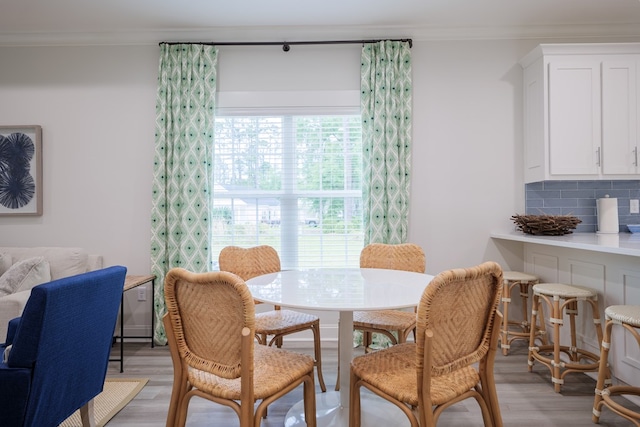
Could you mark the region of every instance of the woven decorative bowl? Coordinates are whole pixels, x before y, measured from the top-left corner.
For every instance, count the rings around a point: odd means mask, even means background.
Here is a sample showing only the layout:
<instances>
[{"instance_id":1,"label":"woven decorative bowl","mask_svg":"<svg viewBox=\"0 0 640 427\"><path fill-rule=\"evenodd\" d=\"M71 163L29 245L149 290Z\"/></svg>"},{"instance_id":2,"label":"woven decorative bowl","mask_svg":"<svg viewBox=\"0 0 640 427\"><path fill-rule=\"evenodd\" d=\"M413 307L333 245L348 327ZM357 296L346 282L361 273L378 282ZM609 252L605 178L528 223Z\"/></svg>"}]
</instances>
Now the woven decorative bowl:
<instances>
[{"instance_id":1,"label":"woven decorative bowl","mask_svg":"<svg viewBox=\"0 0 640 427\"><path fill-rule=\"evenodd\" d=\"M582 222L579 218L571 215L516 215L510 217L516 225L517 229L527 234L538 235L563 235L572 233L578 224Z\"/></svg>"}]
</instances>

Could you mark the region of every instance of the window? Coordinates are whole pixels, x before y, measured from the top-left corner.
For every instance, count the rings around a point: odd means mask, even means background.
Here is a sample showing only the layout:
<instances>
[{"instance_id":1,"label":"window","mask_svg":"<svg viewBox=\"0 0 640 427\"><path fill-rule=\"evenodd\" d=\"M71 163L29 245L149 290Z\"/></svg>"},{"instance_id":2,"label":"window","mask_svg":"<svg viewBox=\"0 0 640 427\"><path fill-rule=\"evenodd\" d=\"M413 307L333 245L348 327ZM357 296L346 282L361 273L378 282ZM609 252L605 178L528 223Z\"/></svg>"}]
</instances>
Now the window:
<instances>
[{"instance_id":1,"label":"window","mask_svg":"<svg viewBox=\"0 0 640 427\"><path fill-rule=\"evenodd\" d=\"M292 114L236 115L219 113L215 119L213 177L214 184L212 217L212 254L215 266L220 249L227 245L250 246L265 244L275 247L279 252L283 268L346 267L358 267L363 241L361 180L362 168L361 118L359 114L316 115Z\"/></svg>"}]
</instances>

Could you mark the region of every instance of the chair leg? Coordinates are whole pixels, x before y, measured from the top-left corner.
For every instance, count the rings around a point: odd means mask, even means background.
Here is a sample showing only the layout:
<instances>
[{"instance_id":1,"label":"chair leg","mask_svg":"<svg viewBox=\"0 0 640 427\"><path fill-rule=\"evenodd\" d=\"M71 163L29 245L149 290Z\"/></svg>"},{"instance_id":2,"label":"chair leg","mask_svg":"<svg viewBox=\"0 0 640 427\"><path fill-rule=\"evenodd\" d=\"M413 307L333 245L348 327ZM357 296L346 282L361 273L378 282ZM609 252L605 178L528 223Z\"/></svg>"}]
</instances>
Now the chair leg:
<instances>
[{"instance_id":1,"label":"chair leg","mask_svg":"<svg viewBox=\"0 0 640 427\"><path fill-rule=\"evenodd\" d=\"M182 377L178 375L174 375L174 379L168 412L166 427L174 427L180 406L181 399L187 394L189 388L187 384L181 380Z\"/></svg>"},{"instance_id":2,"label":"chair leg","mask_svg":"<svg viewBox=\"0 0 640 427\"><path fill-rule=\"evenodd\" d=\"M349 416L349 427L361 427L361 410L360 391L360 387L358 383L359 379L352 371L350 375L350 379Z\"/></svg>"},{"instance_id":3,"label":"chair leg","mask_svg":"<svg viewBox=\"0 0 640 427\"><path fill-rule=\"evenodd\" d=\"M497 342L500 335L498 330L492 331L491 343L488 354L485 357L485 363L480 363L479 368L481 383L480 392L484 399L494 427L502 427L503 425L501 413L499 405L494 374L495 362L495 358L497 351ZM497 310L494 320L494 324L500 324L501 314Z\"/></svg>"},{"instance_id":4,"label":"chair leg","mask_svg":"<svg viewBox=\"0 0 640 427\"><path fill-rule=\"evenodd\" d=\"M256 341L261 345L267 345L266 339L266 335L256 333L255 336Z\"/></svg>"},{"instance_id":5,"label":"chair leg","mask_svg":"<svg viewBox=\"0 0 640 427\"><path fill-rule=\"evenodd\" d=\"M317 423L316 416L315 387L313 379L313 372L311 372L309 378L304 381L303 389L304 403L305 420L308 427L316 427Z\"/></svg>"},{"instance_id":6,"label":"chair leg","mask_svg":"<svg viewBox=\"0 0 640 427\"><path fill-rule=\"evenodd\" d=\"M174 375L172 390L166 423L166 427L174 427L179 425L176 421L180 411L181 403L185 395L189 392L191 388L188 384L186 370L183 366L175 344L175 338L170 320L169 321L168 315L164 315L163 322L168 340L170 353L172 360Z\"/></svg>"},{"instance_id":7,"label":"chair leg","mask_svg":"<svg viewBox=\"0 0 640 427\"><path fill-rule=\"evenodd\" d=\"M94 412L94 399L92 399L81 407L80 410L81 422L83 427L96 427L96 424Z\"/></svg>"},{"instance_id":8,"label":"chair leg","mask_svg":"<svg viewBox=\"0 0 640 427\"><path fill-rule=\"evenodd\" d=\"M318 381L322 392L326 392L326 388L322 372L321 349L321 343L319 326L319 322L315 323L317 324L312 325L311 329L313 333L314 339L314 346L315 362L316 372L318 377Z\"/></svg>"},{"instance_id":9,"label":"chair leg","mask_svg":"<svg viewBox=\"0 0 640 427\"><path fill-rule=\"evenodd\" d=\"M372 343L373 338L373 334L372 333L367 331L363 331L363 345L366 351Z\"/></svg>"},{"instance_id":10,"label":"chair leg","mask_svg":"<svg viewBox=\"0 0 640 427\"><path fill-rule=\"evenodd\" d=\"M407 342L407 340L410 334L413 333L414 335L414 342L416 342L415 339L415 328L411 328L413 329L409 329L402 331L397 331L399 332L399 338L401 333L403 337L402 343ZM398 343L400 343L400 339L398 339Z\"/></svg>"},{"instance_id":11,"label":"chair leg","mask_svg":"<svg viewBox=\"0 0 640 427\"><path fill-rule=\"evenodd\" d=\"M187 413L188 411L188 407L193 390L192 390L183 397L179 403L179 406L174 425L170 427L184 427L186 424Z\"/></svg>"}]
</instances>

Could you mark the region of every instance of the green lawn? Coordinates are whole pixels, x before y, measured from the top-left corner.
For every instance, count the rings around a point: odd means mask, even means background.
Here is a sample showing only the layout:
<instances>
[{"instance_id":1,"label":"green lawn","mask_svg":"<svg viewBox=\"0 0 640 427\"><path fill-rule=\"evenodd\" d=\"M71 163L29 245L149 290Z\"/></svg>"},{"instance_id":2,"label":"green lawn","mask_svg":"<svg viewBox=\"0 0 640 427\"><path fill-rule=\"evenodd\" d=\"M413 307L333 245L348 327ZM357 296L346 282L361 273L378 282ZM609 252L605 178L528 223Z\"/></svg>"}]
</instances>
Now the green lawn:
<instances>
[{"instance_id":1,"label":"green lawn","mask_svg":"<svg viewBox=\"0 0 640 427\"><path fill-rule=\"evenodd\" d=\"M212 242L212 256L215 262L222 247L232 245L246 247L261 245L271 245L279 252L283 261L283 268L352 267L358 267L360 252L363 246L363 234L356 231L341 234L335 233L323 233L319 227L300 225L298 229L298 249L299 257L297 266L284 266L287 258L283 252L280 225L271 226L264 224L259 224L260 230L257 234L255 227L245 226L235 227L233 237L225 233L214 235ZM213 266L218 266L216 261Z\"/></svg>"}]
</instances>

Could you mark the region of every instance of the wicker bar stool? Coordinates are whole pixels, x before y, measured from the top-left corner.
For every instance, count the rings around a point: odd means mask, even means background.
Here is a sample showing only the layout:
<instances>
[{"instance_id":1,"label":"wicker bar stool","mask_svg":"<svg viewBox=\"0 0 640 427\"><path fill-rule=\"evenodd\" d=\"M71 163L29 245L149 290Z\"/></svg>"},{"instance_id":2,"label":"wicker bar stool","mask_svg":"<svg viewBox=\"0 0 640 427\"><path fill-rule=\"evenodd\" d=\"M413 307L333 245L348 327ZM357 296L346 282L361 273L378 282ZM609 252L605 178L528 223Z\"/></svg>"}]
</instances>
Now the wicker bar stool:
<instances>
[{"instance_id":1,"label":"wicker bar stool","mask_svg":"<svg viewBox=\"0 0 640 427\"><path fill-rule=\"evenodd\" d=\"M640 305L616 305L605 308L605 317L606 321L601 349L599 372L595 393L592 421L598 424L602 407L605 406L617 414L630 421L636 426L640 427L640 413L631 410L612 400L611 396L618 395L631 395L640 396L640 386L611 385L611 375L608 366L608 357L611 341L611 334L613 325L620 325L630 332L637 342L640 348Z\"/></svg>"},{"instance_id":2,"label":"wicker bar stool","mask_svg":"<svg viewBox=\"0 0 640 427\"><path fill-rule=\"evenodd\" d=\"M602 340L602 330L596 292L590 289L574 285L555 283L541 283L533 286L532 316L531 324L536 324L541 299L547 304L550 312L550 322L553 326L553 344L535 346L536 335L533 328L530 333L528 364L530 373L536 360L548 367L551 372L555 392L560 392L566 374L573 372L597 372L599 367L600 356L583 349L577 348L577 341L575 319L578 314L578 301L585 301L591 306L593 319L599 344ZM560 341L560 329L564 322L565 312L569 317L571 346L562 345ZM546 357L541 353L552 353L552 358ZM561 360L561 354L567 356L568 360Z\"/></svg>"},{"instance_id":3,"label":"wicker bar stool","mask_svg":"<svg viewBox=\"0 0 640 427\"><path fill-rule=\"evenodd\" d=\"M508 355L511 342L518 339L529 341L531 325L528 320L528 301L530 289L539 282L539 278L535 275L516 271L503 271L503 278L504 282L502 299L503 319L501 338L501 347L503 355ZM519 293L522 303L522 321L509 320L509 307L512 300L512 289L518 285L520 291ZM540 316L541 320L539 325L535 325L535 336L539 338L543 345L547 345L546 330L544 320ZM512 330L514 326L521 330Z\"/></svg>"}]
</instances>

